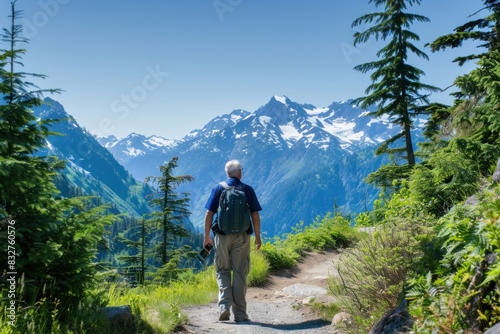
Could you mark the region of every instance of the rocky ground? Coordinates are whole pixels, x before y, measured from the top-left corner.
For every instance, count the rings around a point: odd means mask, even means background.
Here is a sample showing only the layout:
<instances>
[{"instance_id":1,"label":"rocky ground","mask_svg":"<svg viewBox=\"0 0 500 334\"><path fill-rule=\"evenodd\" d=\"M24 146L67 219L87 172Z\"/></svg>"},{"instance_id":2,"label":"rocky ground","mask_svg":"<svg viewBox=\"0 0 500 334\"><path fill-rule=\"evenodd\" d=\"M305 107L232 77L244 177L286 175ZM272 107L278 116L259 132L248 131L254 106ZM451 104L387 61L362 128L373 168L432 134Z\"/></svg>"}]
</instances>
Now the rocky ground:
<instances>
[{"instance_id":1,"label":"rocky ground","mask_svg":"<svg viewBox=\"0 0 500 334\"><path fill-rule=\"evenodd\" d=\"M323 320L306 305L312 297L316 301L327 303L333 302L333 297L327 293L328 275L335 275L335 265L341 254L337 252L323 252L321 253L308 253L294 269L282 271L271 276L268 283L262 287L250 287L247 292L248 314L251 320L244 323L237 323L232 320L225 322L218 321L218 308L215 302L206 305L189 308L183 311L189 318L189 323L185 325L183 333L195 334L228 333L250 333L269 334L286 332L301 333L334 333L338 332L332 326L330 321Z\"/></svg>"}]
</instances>

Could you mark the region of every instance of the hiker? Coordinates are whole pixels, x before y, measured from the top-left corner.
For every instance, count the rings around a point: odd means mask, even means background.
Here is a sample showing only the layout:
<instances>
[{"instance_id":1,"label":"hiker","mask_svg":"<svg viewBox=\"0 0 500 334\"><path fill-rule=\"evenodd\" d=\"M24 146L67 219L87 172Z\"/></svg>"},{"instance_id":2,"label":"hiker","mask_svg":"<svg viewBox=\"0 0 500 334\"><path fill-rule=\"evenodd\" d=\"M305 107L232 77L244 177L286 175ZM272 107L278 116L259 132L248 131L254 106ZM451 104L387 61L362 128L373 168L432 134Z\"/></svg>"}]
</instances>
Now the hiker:
<instances>
[{"instance_id":1,"label":"hiker","mask_svg":"<svg viewBox=\"0 0 500 334\"><path fill-rule=\"evenodd\" d=\"M247 286L246 279L249 272L250 262L250 235L255 231L255 247L257 251L261 247L260 224L260 217L259 213L262 209L252 187L241 182L243 167L237 159L226 162L225 169L228 179L214 187L205 206L207 210L204 223L204 247L211 244L210 231L214 231L215 258L214 263L219 291L218 305L220 309L219 321L228 321L230 317L230 307L236 322L248 321L246 297ZM228 207L221 211L219 206L232 204L221 204L224 197L229 196L243 196L244 207L240 208ZM246 218L241 221L232 213L228 222L223 222L228 216L223 212L232 210L240 211L236 216L240 214ZM233 225L226 229L225 225ZM236 199L230 202L238 202ZM232 190L233 194L228 193ZM247 225L243 226L244 221Z\"/></svg>"}]
</instances>

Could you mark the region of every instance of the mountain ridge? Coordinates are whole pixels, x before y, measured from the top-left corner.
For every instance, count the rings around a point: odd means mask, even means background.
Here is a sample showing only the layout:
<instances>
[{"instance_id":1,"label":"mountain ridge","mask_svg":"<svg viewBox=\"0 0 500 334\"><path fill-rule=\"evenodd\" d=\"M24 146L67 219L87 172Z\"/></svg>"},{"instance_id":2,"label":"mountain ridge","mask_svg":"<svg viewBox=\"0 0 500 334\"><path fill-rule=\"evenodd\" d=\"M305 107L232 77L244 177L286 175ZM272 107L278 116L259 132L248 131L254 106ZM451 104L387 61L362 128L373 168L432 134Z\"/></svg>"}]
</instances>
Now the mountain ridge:
<instances>
[{"instance_id":1,"label":"mountain ridge","mask_svg":"<svg viewBox=\"0 0 500 334\"><path fill-rule=\"evenodd\" d=\"M97 138L136 179L141 180L149 176L159 175L159 166L175 156L179 157L179 165L175 173L193 175L194 182L180 186L178 190L190 193L193 224L200 229L203 223L205 202L212 187L225 177L223 164L230 159L239 159L245 167L243 182L247 182L255 188L264 209L261 214L264 222L268 220L268 225L263 224L263 231L271 236L286 232L301 221L311 222L316 217L333 211L335 206L348 213L359 212L371 206L378 192L363 181L366 176L378 168L385 160L381 157L375 157L373 153L377 145L399 131L386 119L374 119L363 116L376 109L363 110L351 104L352 100L334 102L327 107L318 108L311 104L297 103L285 96L273 95L269 101L253 112L238 109L214 118L203 127L192 131L179 140L169 140L159 136L146 136L134 134L121 139ZM153 146L150 138L156 139Z\"/></svg>"},{"instance_id":2,"label":"mountain ridge","mask_svg":"<svg viewBox=\"0 0 500 334\"><path fill-rule=\"evenodd\" d=\"M33 108L34 115L42 119L52 119L59 120L50 126L50 130L60 135L49 136L46 140L46 148L39 150L38 155L53 155L66 161L66 165L56 180L56 184L61 192L61 196L65 197L80 196L99 196L103 203L110 205L115 212L126 213L137 218L151 210L143 198L151 192L148 187L138 182L132 176L122 165L118 163L111 153L100 144L93 136L80 126L72 116L68 114L64 108L59 102L47 97L40 106Z\"/></svg>"}]
</instances>

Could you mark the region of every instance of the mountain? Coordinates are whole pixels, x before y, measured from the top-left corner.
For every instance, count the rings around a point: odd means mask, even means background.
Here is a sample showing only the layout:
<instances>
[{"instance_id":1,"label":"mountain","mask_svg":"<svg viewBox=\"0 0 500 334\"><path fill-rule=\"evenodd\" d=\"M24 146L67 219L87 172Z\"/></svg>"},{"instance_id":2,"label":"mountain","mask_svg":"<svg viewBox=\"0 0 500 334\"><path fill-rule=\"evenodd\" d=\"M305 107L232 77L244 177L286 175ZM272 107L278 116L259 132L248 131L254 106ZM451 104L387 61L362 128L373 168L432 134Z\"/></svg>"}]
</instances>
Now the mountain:
<instances>
[{"instance_id":1,"label":"mountain","mask_svg":"<svg viewBox=\"0 0 500 334\"><path fill-rule=\"evenodd\" d=\"M47 138L47 148L42 150L37 154L47 155L53 155L67 161L65 168L56 180L56 184L64 197L78 196L83 195L99 196L102 202L109 204L115 212L126 213L132 216L139 217L150 210L144 198L150 192L149 188L136 180L113 156L109 151L102 147L92 135L82 128L78 124L65 110L61 104L51 98L45 98L44 103L33 109L35 116L41 119L56 119L61 120L51 125L50 130L59 134Z\"/></svg>"},{"instance_id":2,"label":"mountain","mask_svg":"<svg viewBox=\"0 0 500 334\"><path fill-rule=\"evenodd\" d=\"M224 163L231 159L239 159L244 167L243 181L254 187L262 206L262 230L270 236L287 232L300 221L309 224L317 216L332 212L335 207L347 213L362 212L371 206L378 191L363 182L364 178L381 165L383 159L374 156L373 152L377 145L399 131L386 119L376 119L364 117L368 111L351 105L351 101L335 102L328 107L318 108L309 104L299 104L284 96L273 96L268 103L253 112L238 110L214 118L201 129L193 131L180 140L174 141L157 136L147 137L134 133L122 139L110 137L98 139L136 179L143 181L145 177L159 175L159 166L168 161L174 156L179 156L177 174L188 174L194 177L194 181L178 188L191 194L191 219L194 225L199 227L203 226L204 206L212 187L218 182L225 178Z\"/></svg>"}]
</instances>

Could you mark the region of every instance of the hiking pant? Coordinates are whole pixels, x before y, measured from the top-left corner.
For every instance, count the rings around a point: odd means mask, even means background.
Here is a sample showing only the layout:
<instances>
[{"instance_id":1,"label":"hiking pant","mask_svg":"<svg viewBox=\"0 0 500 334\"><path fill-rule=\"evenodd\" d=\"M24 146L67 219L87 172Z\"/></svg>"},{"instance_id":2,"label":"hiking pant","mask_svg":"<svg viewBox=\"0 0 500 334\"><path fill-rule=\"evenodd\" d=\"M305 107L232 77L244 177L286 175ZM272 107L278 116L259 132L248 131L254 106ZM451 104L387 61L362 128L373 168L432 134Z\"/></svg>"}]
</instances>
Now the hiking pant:
<instances>
[{"instance_id":1,"label":"hiking pant","mask_svg":"<svg viewBox=\"0 0 500 334\"><path fill-rule=\"evenodd\" d=\"M246 300L246 293L247 289L246 278L249 272L250 262L250 235L246 233L229 235L221 235L216 233L214 238L215 248L216 250L214 263L216 271L216 276L219 289L219 299L218 304L221 310L228 310L232 305L232 311L235 318L240 319L247 318L246 309L247 305Z\"/></svg>"}]
</instances>

